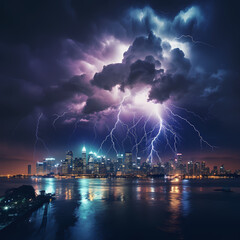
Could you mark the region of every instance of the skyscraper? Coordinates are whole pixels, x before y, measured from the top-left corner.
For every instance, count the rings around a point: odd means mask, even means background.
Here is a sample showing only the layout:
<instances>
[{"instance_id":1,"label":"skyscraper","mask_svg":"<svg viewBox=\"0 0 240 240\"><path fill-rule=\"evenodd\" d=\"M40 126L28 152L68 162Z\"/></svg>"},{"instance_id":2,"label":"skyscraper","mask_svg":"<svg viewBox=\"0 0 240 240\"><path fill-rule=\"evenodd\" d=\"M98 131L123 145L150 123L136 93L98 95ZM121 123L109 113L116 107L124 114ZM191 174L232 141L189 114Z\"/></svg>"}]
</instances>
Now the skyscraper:
<instances>
[{"instance_id":1,"label":"skyscraper","mask_svg":"<svg viewBox=\"0 0 240 240\"><path fill-rule=\"evenodd\" d=\"M85 145L82 149L82 153L83 167L83 173L86 174L86 169L87 165L86 158L87 158L86 154L86 150Z\"/></svg>"},{"instance_id":2,"label":"skyscraper","mask_svg":"<svg viewBox=\"0 0 240 240\"><path fill-rule=\"evenodd\" d=\"M73 166L73 172L76 174L82 174L83 172L83 162L82 158L75 158Z\"/></svg>"},{"instance_id":3,"label":"skyscraper","mask_svg":"<svg viewBox=\"0 0 240 240\"><path fill-rule=\"evenodd\" d=\"M226 173L223 163L220 167L220 174L225 174Z\"/></svg>"},{"instance_id":4,"label":"skyscraper","mask_svg":"<svg viewBox=\"0 0 240 240\"><path fill-rule=\"evenodd\" d=\"M195 162L194 165L194 175L199 176L200 174L200 162Z\"/></svg>"},{"instance_id":5,"label":"skyscraper","mask_svg":"<svg viewBox=\"0 0 240 240\"><path fill-rule=\"evenodd\" d=\"M69 169L68 162L65 158L65 160L61 161L62 169L61 170L62 174L68 174L69 173Z\"/></svg>"},{"instance_id":6,"label":"skyscraper","mask_svg":"<svg viewBox=\"0 0 240 240\"><path fill-rule=\"evenodd\" d=\"M188 169L188 175L193 175L193 162L191 161L189 161L187 165Z\"/></svg>"},{"instance_id":7,"label":"skyscraper","mask_svg":"<svg viewBox=\"0 0 240 240\"><path fill-rule=\"evenodd\" d=\"M201 174L204 175L206 174L206 165L205 161L202 161L201 166Z\"/></svg>"},{"instance_id":8,"label":"skyscraper","mask_svg":"<svg viewBox=\"0 0 240 240\"><path fill-rule=\"evenodd\" d=\"M132 153L130 152L126 152L125 155L125 172L127 173L131 173L132 169Z\"/></svg>"},{"instance_id":9,"label":"skyscraper","mask_svg":"<svg viewBox=\"0 0 240 240\"><path fill-rule=\"evenodd\" d=\"M43 162L39 162L39 160L36 164L36 171L37 175L43 175L44 173L44 163Z\"/></svg>"},{"instance_id":10,"label":"skyscraper","mask_svg":"<svg viewBox=\"0 0 240 240\"><path fill-rule=\"evenodd\" d=\"M28 165L28 175L31 175L31 165Z\"/></svg>"},{"instance_id":11,"label":"skyscraper","mask_svg":"<svg viewBox=\"0 0 240 240\"><path fill-rule=\"evenodd\" d=\"M72 151L68 151L66 154L66 160L68 167L68 173L72 173L73 163L73 152Z\"/></svg>"},{"instance_id":12,"label":"skyscraper","mask_svg":"<svg viewBox=\"0 0 240 240\"><path fill-rule=\"evenodd\" d=\"M45 168L44 170L45 174L49 174L54 172L55 158L49 157L50 158L46 158L43 160Z\"/></svg>"},{"instance_id":13,"label":"skyscraper","mask_svg":"<svg viewBox=\"0 0 240 240\"><path fill-rule=\"evenodd\" d=\"M137 157L137 164L136 164L138 169L140 169L141 163L141 157Z\"/></svg>"},{"instance_id":14,"label":"skyscraper","mask_svg":"<svg viewBox=\"0 0 240 240\"><path fill-rule=\"evenodd\" d=\"M94 155L92 151L90 153L89 151L88 158L88 164L87 162L88 170L87 168L88 171L87 172L91 174L92 173L94 172Z\"/></svg>"}]
</instances>

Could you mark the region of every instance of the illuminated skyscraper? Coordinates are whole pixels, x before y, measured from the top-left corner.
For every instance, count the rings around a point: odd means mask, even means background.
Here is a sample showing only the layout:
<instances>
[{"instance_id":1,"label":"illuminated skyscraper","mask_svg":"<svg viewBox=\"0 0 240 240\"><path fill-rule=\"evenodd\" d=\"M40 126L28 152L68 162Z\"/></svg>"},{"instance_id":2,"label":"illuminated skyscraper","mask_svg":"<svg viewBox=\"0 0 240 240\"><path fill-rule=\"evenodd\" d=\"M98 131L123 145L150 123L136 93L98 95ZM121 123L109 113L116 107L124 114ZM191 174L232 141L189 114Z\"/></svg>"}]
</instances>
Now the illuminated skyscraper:
<instances>
[{"instance_id":1,"label":"illuminated skyscraper","mask_svg":"<svg viewBox=\"0 0 240 240\"><path fill-rule=\"evenodd\" d=\"M37 162L36 165L36 171L37 175L44 175L44 163L42 162Z\"/></svg>"},{"instance_id":2,"label":"illuminated skyscraper","mask_svg":"<svg viewBox=\"0 0 240 240\"><path fill-rule=\"evenodd\" d=\"M86 158L87 160L86 151L85 145L82 149L82 153L83 167L83 173L86 174L86 169L87 165Z\"/></svg>"},{"instance_id":3,"label":"illuminated skyscraper","mask_svg":"<svg viewBox=\"0 0 240 240\"><path fill-rule=\"evenodd\" d=\"M125 155L125 163L124 161L125 167L125 172L127 173L131 173L132 169L132 153L130 152L126 152Z\"/></svg>"},{"instance_id":4,"label":"illuminated skyscraper","mask_svg":"<svg viewBox=\"0 0 240 240\"><path fill-rule=\"evenodd\" d=\"M83 162L82 158L75 158L73 165L73 173L78 174L82 174L83 172Z\"/></svg>"},{"instance_id":5,"label":"illuminated skyscraper","mask_svg":"<svg viewBox=\"0 0 240 240\"><path fill-rule=\"evenodd\" d=\"M45 158L43 162L44 162L44 166L45 168L44 170L45 174L49 174L54 172L55 158L49 157L50 158Z\"/></svg>"},{"instance_id":6,"label":"illuminated skyscraper","mask_svg":"<svg viewBox=\"0 0 240 240\"><path fill-rule=\"evenodd\" d=\"M137 168L140 168L141 164L141 157L137 157L137 163L136 161Z\"/></svg>"},{"instance_id":7,"label":"illuminated skyscraper","mask_svg":"<svg viewBox=\"0 0 240 240\"><path fill-rule=\"evenodd\" d=\"M72 151L68 151L66 154L66 159L68 167L68 173L72 173L73 163L73 152Z\"/></svg>"},{"instance_id":8,"label":"illuminated skyscraper","mask_svg":"<svg viewBox=\"0 0 240 240\"><path fill-rule=\"evenodd\" d=\"M226 172L223 164L222 166L221 164L220 169L220 174L225 174Z\"/></svg>"},{"instance_id":9,"label":"illuminated skyscraper","mask_svg":"<svg viewBox=\"0 0 240 240\"><path fill-rule=\"evenodd\" d=\"M69 173L69 169L68 162L67 160L63 160L61 163L62 167L62 171L61 169L62 174L68 174Z\"/></svg>"},{"instance_id":10,"label":"illuminated skyscraper","mask_svg":"<svg viewBox=\"0 0 240 240\"><path fill-rule=\"evenodd\" d=\"M201 164L201 174L204 175L206 174L206 165L205 161L202 161Z\"/></svg>"},{"instance_id":11,"label":"illuminated skyscraper","mask_svg":"<svg viewBox=\"0 0 240 240\"><path fill-rule=\"evenodd\" d=\"M193 175L193 162L191 161L189 161L187 165L188 169L188 175Z\"/></svg>"},{"instance_id":12,"label":"illuminated skyscraper","mask_svg":"<svg viewBox=\"0 0 240 240\"><path fill-rule=\"evenodd\" d=\"M200 174L200 162L195 162L194 165L194 174L195 176L199 176Z\"/></svg>"},{"instance_id":13,"label":"illuminated skyscraper","mask_svg":"<svg viewBox=\"0 0 240 240\"><path fill-rule=\"evenodd\" d=\"M94 154L91 150L91 152L89 152L88 157L88 164L87 162L88 169L88 173L90 173L90 174L94 172Z\"/></svg>"}]
</instances>

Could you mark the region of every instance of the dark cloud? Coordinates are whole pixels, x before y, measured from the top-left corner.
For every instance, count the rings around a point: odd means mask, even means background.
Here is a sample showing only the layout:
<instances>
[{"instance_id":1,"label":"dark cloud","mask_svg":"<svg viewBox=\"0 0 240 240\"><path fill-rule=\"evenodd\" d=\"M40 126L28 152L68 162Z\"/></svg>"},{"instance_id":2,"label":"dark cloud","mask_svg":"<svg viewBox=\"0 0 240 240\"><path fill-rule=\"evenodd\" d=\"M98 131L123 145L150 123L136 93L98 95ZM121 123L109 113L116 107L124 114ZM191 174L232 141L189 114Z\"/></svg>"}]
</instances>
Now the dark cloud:
<instances>
[{"instance_id":1,"label":"dark cloud","mask_svg":"<svg viewBox=\"0 0 240 240\"><path fill-rule=\"evenodd\" d=\"M68 100L69 99L74 98L75 95L79 95L83 94L87 96L91 96L93 93L93 89L85 75L81 75L79 76L75 76L59 85L48 88L45 92L44 98L42 102L42 104L49 105L47 106L57 103Z\"/></svg>"},{"instance_id":2,"label":"dark cloud","mask_svg":"<svg viewBox=\"0 0 240 240\"><path fill-rule=\"evenodd\" d=\"M161 66L161 62L160 61L155 59L153 56L150 55L145 57L145 61L155 65L156 68L160 68Z\"/></svg>"},{"instance_id":3,"label":"dark cloud","mask_svg":"<svg viewBox=\"0 0 240 240\"><path fill-rule=\"evenodd\" d=\"M170 51L170 57L168 65L167 73L181 73L187 75L191 67L190 60L186 58L185 57L184 52L179 49L180 48L176 48Z\"/></svg>"},{"instance_id":4,"label":"dark cloud","mask_svg":"<svg viewBox=\"0 0 240 240\"><path fill-rule=\"evenodd\" d=\"M155 68L155 64L147 62L148 61L137 60L137 61L130 65L130 72L128 77L127 79L122 86L123 90L125 86L129 86L132 87L135 85L140 84L144 84L148 85L149 84L151 85L155 76L156 71Z\"/></svg>"},{"instance_id":5,"label":"dark cloud","mask_svg":"<svg viewBox=\"0 0 240 240\"><path fill-rule=\"evenodd\" d=\"M191 66L190 60L186 58L184 52L178 48L172 49L169 53L169 58L163 58L162 53L162 41L151 32L147 37L137 37L129 48L124 54L123 63L115 64L111 64L103 68L102 72L96 74L91 82L100 88L111 91L113 87L120 84L123 91L127 87L133 88L134 86L141 85L147 85L152 86L149 96L149 100L151 100L162 103L170 98L177 100L184 96L193 82L190 78L189 73ZM162 66L160 60L164 62L167 69L158 69ZM169 51L171 47L167 45L167 49ZM166 41L163 45L166 45Z\"/></svg>"},{"instance_id":6,"label":"dark cloud","mask_svg":"<svg viewBox=\"0 0 240 240\"><path fill-rule=\"evenodd\" d=\"M100 94L96 95L93 96L87 99L86 104L83 110L83 113L88 114L90 114L102 111L110 107L115 103L112 97L109 93L105 93L105 95L102 91Z\"/></svg>"},{"instance_id":7,"label":"dark cloud","mask_svg":"<svg viewBox=\"0 0 240 240\"><path fill-rule=\"evenodd\" d=\"M149 96L149 100L151 100L162 103L171 98L175 101L181 98L186 94L189 89L189 88L193 82L191 81L183 75L178 74L172 75L168 74L163 76L159 79L155 81L150 91Z\"/></svg>"},{"instance_id":8,"label":"dark cloud","mask_svg":"<svg viewBox=\"0 0 240 240\"><path fill-rule=\"evenodd\" d=\"M107 66L104 66L102 72L98 73L95 74L93 80L90 82L94 85L99 87L100 88L111 91L113 87L126 81L126 79L129 73L129 66L125 64L117 63L119 64L111 64Z\"/></svg>"},{"instance_id":9,"label":"dark cloud","mask_svg":"<svg viewBox=\"0 0 240 240\"><path fill-rule=\"evenodd\" d=\"M155 36L152 32L150 32L147 38L143 36L139 37L136 38L133 43L129 48L124 54L124 56L123 63L130 64L134 62L139 59L145 58L145 56L151 55L155 57L157 59L162 59L162 53L161 40L160 38Z\"/></svg>"}]
</instances>

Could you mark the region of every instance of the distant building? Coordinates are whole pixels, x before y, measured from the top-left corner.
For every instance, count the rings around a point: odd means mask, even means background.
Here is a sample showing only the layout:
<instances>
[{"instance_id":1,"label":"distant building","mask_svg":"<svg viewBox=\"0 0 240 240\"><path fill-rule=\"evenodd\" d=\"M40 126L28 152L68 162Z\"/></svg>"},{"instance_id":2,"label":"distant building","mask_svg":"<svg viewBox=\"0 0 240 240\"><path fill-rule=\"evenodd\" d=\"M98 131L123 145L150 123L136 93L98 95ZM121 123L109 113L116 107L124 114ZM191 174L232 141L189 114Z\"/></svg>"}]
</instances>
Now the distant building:
<instances>
[{"instance_id":1,"label":"distant building","mask_svg":"<svg viewBox=\"0 0 240 240\"><path fill-rule=\"evenodd\" d=\"M183 164L182 153L177 153L174 164L175 169L175 173L180 174L184 174Z\"/></svg>"},{"instance_id":2,"label":"distant building","mask_svg":"<svg viewBox=\"0 0 240 240\"><path fill-rule=\"evenodd\" d=\"M83 172L83 162L82 158L75 158L74 161L73 168L73 172L76 174L82 174Z\"/></svg>"},{"instance_id":3,"label":"distant building","mask_svg":"<svg viewBox=\"0 0 240 240\"><path fill-rule=\"evenodd\" d=\"M42 162L37 162L36 165L36 171L37 175L44 175L44 163Z\"/></svg>"},{"instance_id":4,"label":"distant building","mask_svg":"<svg viewBox=\"0 0 240 240\"><path fill-rule=\"evenodd\" d=\"M31 165L28 165L28 175L31 175Z\"/></svg>"},{"instance_id":5,"label":"distant building","mask_svg":"<svg viewBox=\"0 0 240 240\"><path fill-rule=\"evenodd\" d=\"M88 155L88 164L87 162L88 169L88 173L90 173L90 174L94 172L94 155L91 151Z\"/></svg>"},{"instance_id":6,"label":"distant building","mask_svg":"<svg viewBox=\"0 0 240 240\"><path fill-rule=\"evenodd\" d=\"M226 172L223 164L222 166L221 164L220 169L220 174L225 174Z\"/></svg>"},{"instance_id":7,"label":"distant building","mask_svg":"<svg viewBox=\"0 0 240 240\"><path fill-rule=\"evenodd\" d=\"M44 162L44 168L45 168L44 170L45 174L49 174L54 173L55 159L56 158L50 157L49 158L45 158L43 162Z\"/></svg>"},{"instance_id":8,"label":"distant building","mask_svg":"<svg viewBox=\"0 0 240 240\"><path fill-rule=\"evenodd\" d=\"M217 175L218 173L218 167L216 166L214 166L212 171L211 174L213 175Z\"/></svg>"},{"instance_id":9,"label":"distant building","mask_svg":"<svg viewBox=\"0 0 240 240\"><path fill-rule=\"evenodd\" d=\"M85 145L82 149L82 153L83 167L83 173L86 174L87 166L87 161L86 150Z\"/></svg>"},{"instance_id":10,"label":"distant building","mask_svg":"<svg viewBox=\"0 0 240 240\"><path fill-rule=\"evenodd\" d=\"M200 171L201 173L200 168L200 162L195 162L194 165L194 175L196 176L200 176Z\"/></svg>"},{"instance_id":11,"label":"distant building","mask_svg":"<svg viewBox=\"0 0 240 240\"><path fill-rule=\"evenodd\" d=\"M72 151L68 151L66 154L66 160L68 167L68 173L71 174L72 173L73 163L73 152Z\"/></svg>"},{"instance_id":12,"label":"distant building","mask_svg":"<svg viewBox=\"0 0 240 240\"><path fill-rule=\"evenodd\" d=\"M187 167L188 175L192 176L193 174L193 162L191 161L189 161L187 165Z\"/></svg>"},{"instance_id":13,"label":"distant building","mask_svg":"<svg viewBox=\"0 0 240 240\"><path fill-rule=\"evenodd\" d=\"M201 175L206 175L206 165L205 161L202 161L201 164L201 169L200 172L201 170Z\"/></svg>"},{"instance_id":14,"label":"distant building","mask_svg":"<svg viewBox=\"0 0 240 240\"><path fill-rule=\"evenodd\" d=\"M125 172L127 173L131 173L132 169L132 153L130 152L126 152L125 155L125 165L124 163L125 167Z\"/></svg>"},{"instance_id":15,"label":"distant building","mask_svg":"<svg viewBox=\"0 0 240 240\"><path fill-rule=\"evenodd\" d=\"M65 160L61 161L62 168L61 171L62 174L68 174L69 173L69 169L68 162L67 160Z\"/></svg>"},{"instance_id":16,"label":"distant building","mask_svg":"<svg viewBox=\"0 0 240 240\"><path fill-rule=\"evenodd\" d=\"M139 167L140 169L141 163L141 157L137 157L137 165L136 163L138 169Z\"/></svg>"}]
</instances>

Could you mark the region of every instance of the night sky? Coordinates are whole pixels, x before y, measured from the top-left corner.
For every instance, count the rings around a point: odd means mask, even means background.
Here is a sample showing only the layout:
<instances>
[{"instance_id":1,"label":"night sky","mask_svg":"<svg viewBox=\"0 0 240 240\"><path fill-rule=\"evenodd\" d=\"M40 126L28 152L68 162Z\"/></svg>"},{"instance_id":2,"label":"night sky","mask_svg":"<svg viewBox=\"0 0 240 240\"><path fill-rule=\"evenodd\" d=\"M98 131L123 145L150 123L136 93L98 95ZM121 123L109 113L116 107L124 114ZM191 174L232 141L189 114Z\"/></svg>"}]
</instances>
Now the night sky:
<instances>
[{"instance_id":1,"label":"night sky","mask_svg":"<svg viewBox=\"0 0 240 240\"><path fill-rule=\"evenodd\" d=\"M224 163L228 167L240 168L240 131L239 124L240 116L239 45L240 41L239 30L239 8L236 1L98 1L55 0L51 1L27 1L7 0L0 2L0 104L1 111L0 124L0 173L26 172L26 164L34 164L43 157L52 156L59 160L64 158L67 150L73 150L75 156L79 156L83 145L88 149L113 158L117 152L132 151L134 156L140 156L144 159L150 156L153 142L154 148L152 158L156 163L159 155L164 162L178 152L182 152L185 160L206 161L211 165ZM148 138L143 138L145 129Z\"/></svg>"}]
</instances>

